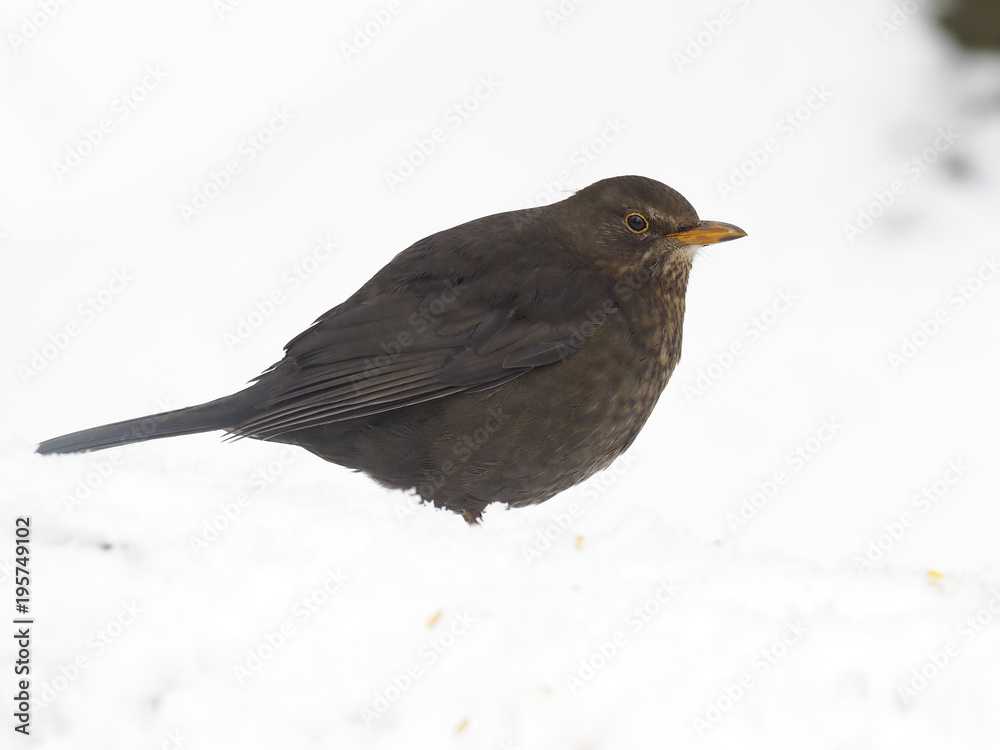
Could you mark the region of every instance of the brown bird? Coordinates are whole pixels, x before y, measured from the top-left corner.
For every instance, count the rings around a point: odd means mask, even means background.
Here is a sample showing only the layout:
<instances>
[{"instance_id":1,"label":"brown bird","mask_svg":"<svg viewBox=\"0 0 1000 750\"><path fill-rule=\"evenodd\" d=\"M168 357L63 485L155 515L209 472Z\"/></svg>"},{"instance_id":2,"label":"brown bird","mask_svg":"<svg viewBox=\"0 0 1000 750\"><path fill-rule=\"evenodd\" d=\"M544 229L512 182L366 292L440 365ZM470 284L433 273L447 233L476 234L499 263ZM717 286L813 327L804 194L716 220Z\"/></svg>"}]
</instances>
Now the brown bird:
<instances>
[{"instance_id":1,"label":"brown bird","mask_svg":"<svg viewBox=\"0 0 1000 750\"><path fill-rule=\"evenodd\" d=\"M401 252L350 298L326 313L285 347L285 357L237 393L204 404L76 432L40 443L39 454L97 450L150 439L210 431L298 445L333 463L364 472L389 489L415 489L424 501L460 513L473 524L492 501L518 507L543 502L604 468L629 447L648 418L680 357L686 288L694 254L702 246L746 236L736 225L700 220L691 204L675 190L649 178L626 176L602 180L555 204L487 216L432 235Z\"/></svg>"}]
</instances>

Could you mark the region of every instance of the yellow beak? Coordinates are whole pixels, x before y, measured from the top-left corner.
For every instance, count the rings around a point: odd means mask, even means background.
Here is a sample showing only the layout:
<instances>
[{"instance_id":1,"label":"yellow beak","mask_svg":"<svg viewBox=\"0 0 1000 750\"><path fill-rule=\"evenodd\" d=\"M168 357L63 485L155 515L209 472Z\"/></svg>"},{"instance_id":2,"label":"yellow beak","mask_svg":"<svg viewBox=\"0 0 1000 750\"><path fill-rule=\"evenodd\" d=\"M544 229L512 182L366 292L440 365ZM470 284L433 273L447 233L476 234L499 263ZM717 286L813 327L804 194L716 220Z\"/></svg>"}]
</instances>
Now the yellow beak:
<instances>
[{"instance_id":1,"label":"yellow beak","mask_svg":"<svg viewBox=\"0 0 1000 750\"><path fill-rule=\"evenodd\" d=\"M667 235L683 246L688 245L703 245L719 243L747 236L746 232L735 225L716 221L702 221L693 227Z\"/></svg>"}]
</instances>

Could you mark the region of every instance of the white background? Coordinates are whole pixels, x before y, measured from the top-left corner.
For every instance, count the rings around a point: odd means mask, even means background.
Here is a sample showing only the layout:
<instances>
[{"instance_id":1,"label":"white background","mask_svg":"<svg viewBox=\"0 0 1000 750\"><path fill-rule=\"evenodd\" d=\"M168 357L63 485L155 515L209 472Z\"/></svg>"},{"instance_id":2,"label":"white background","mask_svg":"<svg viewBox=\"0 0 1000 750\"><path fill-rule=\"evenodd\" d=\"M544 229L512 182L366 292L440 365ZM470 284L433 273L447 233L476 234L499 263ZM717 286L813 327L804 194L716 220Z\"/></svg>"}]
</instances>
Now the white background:
<instances>
[{"instance_id":1,"label":"white background","mask_svg":"<svg viewBox=\"0 0 1000 750\"><path fill-rule=\"evenodd\" d=\"M0 236L4 344L0 611L13 615L13 518L32 516L32 736L20 745L50 748L368 747L372 748L937 747L984 743L1000 731L999 576L997 333L1000 281L995 273L1000 154L997 58L960 52L923 4L904 14L883 2L517 2L281 3L17 3L2 10ZM45 437L231 393L281 356L281 346L417 238L478 216L554 200L603 177L640 173L678 188L706 218L738 223L750 236L699 256L689 290L683 361L636 445L609 472L534 509L490 509L478 528L297 450L203 435L78 456L39 457L32 450ZM234 159L240 171L189 221L181 210ZM731 516L778 471L786 480L739 527ZM11 637L0 638L0 695L14 694ZM410 156L437 127L444 133L427 157ZM2 733L13 736L13 701L5 697ZM421 162L399 183L386 178L409 159ZM339 248L317 262L313 251L328 236ZM265 133L278 109L291 120L280 132ZM282 301L262 316L255 306L276 291ZM939 313L943 321L930 337L920 327ZM247 338L231 342L241 322L254 323Z\"/></svg>"}]
</instances>

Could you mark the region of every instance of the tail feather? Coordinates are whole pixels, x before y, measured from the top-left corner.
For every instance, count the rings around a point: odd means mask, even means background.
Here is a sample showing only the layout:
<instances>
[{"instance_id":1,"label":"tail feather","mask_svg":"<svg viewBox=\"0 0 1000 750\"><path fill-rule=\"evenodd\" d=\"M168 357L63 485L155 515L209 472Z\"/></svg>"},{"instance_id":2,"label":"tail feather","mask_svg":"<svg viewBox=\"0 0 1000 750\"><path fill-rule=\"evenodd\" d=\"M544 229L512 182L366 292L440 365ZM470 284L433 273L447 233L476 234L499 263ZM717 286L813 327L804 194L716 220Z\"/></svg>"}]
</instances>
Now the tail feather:
<instances>
[{"instance_id":1,"label":"tail feather","mask_svg":"<svg viewBox=\"0 0 1000 750\"><path fill-rule=\"evenodd\" d=\"M47 440L39 444L37 452L41 454L59 454L100 450L148 440L219 430L227 430L237 425L245 415L239 404L240 393L200 405L173 410L83 430Z\"/></svg>"}]
</instances>

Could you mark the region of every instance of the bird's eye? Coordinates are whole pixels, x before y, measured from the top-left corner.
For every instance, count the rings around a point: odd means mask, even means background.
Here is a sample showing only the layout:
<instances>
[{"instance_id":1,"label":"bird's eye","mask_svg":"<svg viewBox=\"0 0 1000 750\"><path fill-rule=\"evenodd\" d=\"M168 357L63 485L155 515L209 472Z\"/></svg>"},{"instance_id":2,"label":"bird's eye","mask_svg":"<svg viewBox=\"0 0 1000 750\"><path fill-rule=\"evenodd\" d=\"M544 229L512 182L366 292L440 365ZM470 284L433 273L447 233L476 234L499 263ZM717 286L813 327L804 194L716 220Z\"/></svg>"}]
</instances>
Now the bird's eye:
<instances>
[{"instance_id":1,"label":"bird's eye","mask_svg":"<svg viewBox=\"0 0 1000 750\"><path fill-rule=\"evenodd\" d=\"M639 213L634 212L629 214L625 218L625 222L630 231L637 234L641 234L647 231L649 227L649 223L645 216Z\"/></svg>"}]
</instances>

